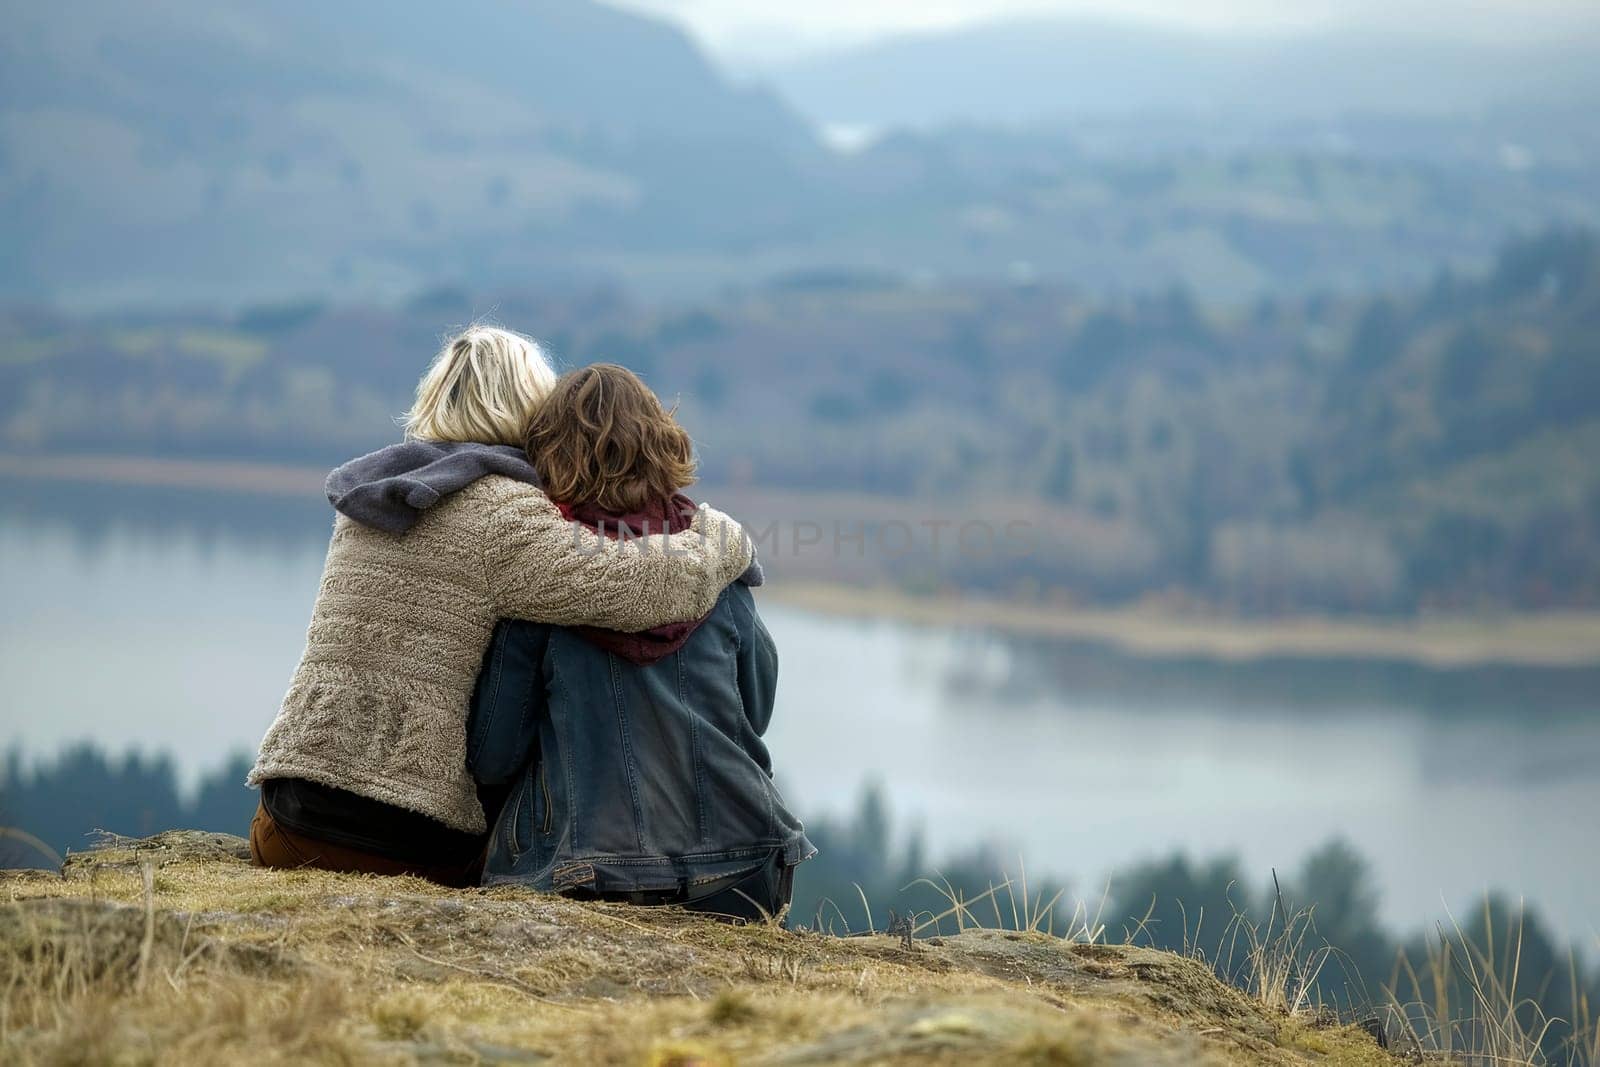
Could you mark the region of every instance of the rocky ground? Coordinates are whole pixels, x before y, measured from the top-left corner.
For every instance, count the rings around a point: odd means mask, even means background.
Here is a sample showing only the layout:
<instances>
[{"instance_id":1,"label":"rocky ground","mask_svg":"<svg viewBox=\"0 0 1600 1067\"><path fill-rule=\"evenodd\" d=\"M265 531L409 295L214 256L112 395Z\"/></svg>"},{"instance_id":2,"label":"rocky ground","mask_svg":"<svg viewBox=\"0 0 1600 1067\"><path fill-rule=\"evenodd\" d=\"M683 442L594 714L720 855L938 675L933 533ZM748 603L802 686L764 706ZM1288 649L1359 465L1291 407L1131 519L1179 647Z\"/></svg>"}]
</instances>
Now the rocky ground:
<instances>
[{"instance_id":1,"label":"rocky ground","mask_svg":"<svg viewBox=\"0 0 1600 1067\"><path fill-rule=\"evenodd\" d=\"M912 941L886 936L839 938L766 926L730 927L671 910L587 904L511 889L448 891L421 881L251 868L242 839L175 831L71 856L61 872L4 872L0 908L0 1060L10 1063L295 1062L733 1064L1032 1063L1045 1064L1391 1064L1396 1062L1359 1028L1277 1011L1219 981L1198 961L1137 946L1074 943L1042 934L976 931Z\"/></svg>"}]
</instances>

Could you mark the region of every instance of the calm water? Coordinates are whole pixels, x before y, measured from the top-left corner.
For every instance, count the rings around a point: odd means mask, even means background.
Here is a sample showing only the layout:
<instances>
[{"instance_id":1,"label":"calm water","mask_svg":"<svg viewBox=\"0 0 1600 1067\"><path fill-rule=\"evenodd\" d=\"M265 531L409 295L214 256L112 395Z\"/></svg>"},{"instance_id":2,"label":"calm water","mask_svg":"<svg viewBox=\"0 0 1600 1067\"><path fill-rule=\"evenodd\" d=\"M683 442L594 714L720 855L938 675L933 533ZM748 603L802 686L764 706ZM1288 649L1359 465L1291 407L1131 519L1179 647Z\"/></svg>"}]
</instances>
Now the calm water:
<instances>
[{"instance_id":1,"label":"calm water","mask_svg":"<svg viewBox=\"0 0 1600 1067\"><path fill-rule=\"evenodd\" d=\"M1293 867L1310 847L1336 832L1351 838L1376 866L1388 919L1410 929L1492 885L1537 902L1560 931L1594 944L1600 917L1600 672L1492 669L1440 673L1380 663L1219 665L1134 661L1103 650L833 619L765 606L783 657L779 704L770 739L786 791L801 812L845 811L868 779L882 781L897 816L923 824L936 854L987 838L1001 839L1034 870L1070 875L1078 892L1095 897L1113 867L1175 849L1240 855L1253 876ZM0 740L36 754L88 737L107 747L171 751L190 780L231 750L251 750L270 721L298 656L320 572L328 518L323 510L268 501L189 500L178 506L100 496L91 507L38 507L25 495L0 512L0 585L7 606L0 627ZM177 509L194 521L167 522Z\"/></svg>"}]
</instances>

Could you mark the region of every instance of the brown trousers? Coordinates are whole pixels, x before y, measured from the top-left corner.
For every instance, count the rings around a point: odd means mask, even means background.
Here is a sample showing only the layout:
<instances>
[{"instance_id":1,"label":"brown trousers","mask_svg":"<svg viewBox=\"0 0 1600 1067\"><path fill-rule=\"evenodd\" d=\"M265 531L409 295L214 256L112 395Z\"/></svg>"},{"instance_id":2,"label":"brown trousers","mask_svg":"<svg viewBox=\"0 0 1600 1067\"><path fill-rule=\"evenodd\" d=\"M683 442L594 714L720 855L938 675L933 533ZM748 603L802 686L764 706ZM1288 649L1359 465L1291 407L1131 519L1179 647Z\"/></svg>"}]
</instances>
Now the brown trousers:
<instances>
[{"instance_id":1,"label":"brown trousers","mask_svg":"<svg viewBox=\"0 0 1600 1067\"><path fill-rule=\"evenodd\" d=\"M288 830L278 825L262 804L260 803L251 824L249 841L253 860L257 866L285 869L311 868L339 872L418 876L451 887L477 886L480 880L484 858L481 854L466 864L427 865L405 862L347 847L320 841Z\"/></svg>"}]
</instances>

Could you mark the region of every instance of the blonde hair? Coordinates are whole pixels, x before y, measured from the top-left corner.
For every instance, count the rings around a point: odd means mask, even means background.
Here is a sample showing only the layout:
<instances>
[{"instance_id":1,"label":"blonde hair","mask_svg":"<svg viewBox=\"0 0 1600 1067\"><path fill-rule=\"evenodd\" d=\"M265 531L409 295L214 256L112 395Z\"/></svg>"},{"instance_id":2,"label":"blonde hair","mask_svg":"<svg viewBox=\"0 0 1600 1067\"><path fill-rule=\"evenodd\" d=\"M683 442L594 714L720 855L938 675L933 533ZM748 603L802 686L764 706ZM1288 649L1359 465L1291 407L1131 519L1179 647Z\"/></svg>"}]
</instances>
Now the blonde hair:
<instances>
[{"instance_id":1,"label":"blonde hair","mask_svg":"<svg viewBox=\"0 0 1600 1067\"><path fill-rule=\"evenodd\" d=\"M474 325L446 342L417 386L415 403L404 419L406 438L440 441L464 441L521 446L531 413L556 383L556 374L536 341L497 327Z\"/></svg>"}]
</instances>

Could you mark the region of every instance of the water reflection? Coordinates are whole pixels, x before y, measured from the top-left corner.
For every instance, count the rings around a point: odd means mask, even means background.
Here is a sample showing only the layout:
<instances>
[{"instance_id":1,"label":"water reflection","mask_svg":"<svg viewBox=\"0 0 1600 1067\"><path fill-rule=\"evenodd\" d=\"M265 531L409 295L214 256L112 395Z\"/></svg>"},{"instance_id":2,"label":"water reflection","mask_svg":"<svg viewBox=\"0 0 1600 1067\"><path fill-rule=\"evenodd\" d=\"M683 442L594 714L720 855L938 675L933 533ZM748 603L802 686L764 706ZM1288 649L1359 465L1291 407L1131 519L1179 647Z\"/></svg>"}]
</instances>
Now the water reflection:
<instances>
[{"instance_id":1,"label":"water reflection","mask_svg":"<svg viewBox=\"0 0 1600 1067\"><path fill-rule=\"evenodd\" d=\"M191 543L204 555L243 548L284 558L301 554L309 548L325 549L333 513L319 494L283 495L120 485L59 485L43 482L0 478L0 517L15 536L44 537L69 544L88 560L115 544L161 543L176 539Z\"/></svg>"},{"instance_id":2,"label":"water reflection","mask_svg":"<svg viewBox=\"0 0 1600 1067\"><path fill-rule=\"evenodd\" d=\"M1121 703L1156 708L1178 702L1230 709L1240 715L1279 714L1287 705L1312 715L1340 715L1400 707L1455 723L1468 718L1502 718L1510 708L1541 721L1600 711L1600 667L1558 668L1505 665L1441 668L1397 660L1308 657L1284 657L1238 662L1192 657L1145 658L1091 642L964 634L953 638L945 656L945 690L956 698L964 692L998 692L1020 704L1051 700L1065 685L1085 698L1112 693Z\"/></svg>"},{"instance_id":3,"label":"water reflection","mask_svg":"<svg viewBox=\"0 0 1600 1067\"><path fill-rule=\"evenodd\" d=\"M1600 781L1600 731L1593 725L1600 708L1600 667L1558 668L1505 665L1442 668L1399 661L1285 657L1240 663L1191 658L1152 658L1127 654L1101 644L964 634L950 638L937 658L947 706L957 708L975 699L995 697L999 715L1058 704L1064 695L1084 704L1114 704L1126 715L1152 715L1176 707L1227 715L1244 731L1291 713L1299 720L1328 719L1358 740L1364 731L1372 742L1372 759L1382 759L1381 745L1393 742L1394 717L1413 720L1406 732L1414 738L1418 772L1429 782L1546 782L1567 778Z\"/></svg>"}]
</instances>

